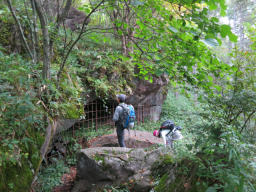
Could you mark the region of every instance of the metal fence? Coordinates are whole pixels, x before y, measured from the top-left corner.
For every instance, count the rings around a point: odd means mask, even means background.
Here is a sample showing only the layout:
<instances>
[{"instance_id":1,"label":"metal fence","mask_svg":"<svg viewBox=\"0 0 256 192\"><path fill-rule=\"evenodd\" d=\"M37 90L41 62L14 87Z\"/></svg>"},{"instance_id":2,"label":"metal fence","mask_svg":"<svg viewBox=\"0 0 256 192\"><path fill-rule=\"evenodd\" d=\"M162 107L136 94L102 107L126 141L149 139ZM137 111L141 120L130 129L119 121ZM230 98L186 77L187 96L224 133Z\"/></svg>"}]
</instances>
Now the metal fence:
<instances>
[{"instance_id":1,"label":"metal fence","mask_svg":"<svg viewBox=\"0 0 256 192\"><path fill-rule=\"evenodd\" d=\"M59 123L61 128L62 127L62 131L60 131L56 134L51 150L47 154L47 159L51 159L53 157L57 157L60 155L65 155L66 152L73 153L73 149L65 146L69 143L69 139L65 135L66 133L70 134L71 133L73 138L76 138L83 148L85 148L87 143L86 137L82 136L85 129L94 129L96 132L100 128L105 127L103 128L110 129L114 128L114 123L112 119L117 103L113 101L113 102L104 103L100 100L88 103L84 108L84 118L80 120L74 119L66 119ZM156 112L152 109L155 106L149 106L137 105L139 106L134 106L136 115L136 124L138 125L144 122L146 118L151 118L150 114ZM64 132L63 130L68 130L71 132Z\"/></svg>"},{"instance_id":2,"label":"metal fence","mask_svg":"<svg viewBox=\"0 0 256 192\"><path fill-rule=\"evenodd\" d=\"M73 131L74 129L85 128L93 128L97 131L99 127L107 126L114 127L114 123L112 119L117 103L114 102L104 103L101 101L93 101L95 102L91 102L86 105L85 104L84 115L84 119L80 120L73 125ZM145 118L149 117L150 111L150 106L146 106L140 105L134 107L136 115L136 123L139 124L144 122Z\"/></svg>"}]
</instances>

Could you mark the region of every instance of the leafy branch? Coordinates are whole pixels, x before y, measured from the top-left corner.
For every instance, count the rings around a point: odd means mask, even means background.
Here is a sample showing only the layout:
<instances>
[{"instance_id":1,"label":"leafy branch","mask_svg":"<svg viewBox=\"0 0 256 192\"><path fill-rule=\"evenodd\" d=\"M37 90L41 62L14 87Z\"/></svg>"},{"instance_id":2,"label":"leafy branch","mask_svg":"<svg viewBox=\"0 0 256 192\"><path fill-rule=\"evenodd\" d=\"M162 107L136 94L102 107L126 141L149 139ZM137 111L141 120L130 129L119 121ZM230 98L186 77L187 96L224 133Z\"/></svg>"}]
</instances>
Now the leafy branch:
<instances>
[{"instance_id":1,"label":"leafy branch","mask_svg":"<svg viewBox=\"0 0 256 192\"><path fill-rule=\"evenodd\" d=\"M57 74L57 82L61 81L60 80L61 74L69 56L74 47L81 38L83 34L85 31L85 27L87 24L87 22L92 14L103 4L105 0L103 0L96 6L95 6L85 18L83 22L82 27L79 33L77 38L73 42L67 52L60 66L60 68Z\"/></svg>"}]
</instances>

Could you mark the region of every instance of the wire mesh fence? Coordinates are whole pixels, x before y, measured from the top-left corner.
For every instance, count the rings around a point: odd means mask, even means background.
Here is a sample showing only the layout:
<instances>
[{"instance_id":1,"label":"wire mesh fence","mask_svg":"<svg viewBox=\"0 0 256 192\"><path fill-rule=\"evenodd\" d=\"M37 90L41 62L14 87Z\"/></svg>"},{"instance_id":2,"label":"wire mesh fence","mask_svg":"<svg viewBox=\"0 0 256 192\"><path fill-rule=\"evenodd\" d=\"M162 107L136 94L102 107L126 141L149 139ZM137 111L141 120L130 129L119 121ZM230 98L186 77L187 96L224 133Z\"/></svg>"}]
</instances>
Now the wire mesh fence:
<instances>
[{"instance_id":1,"label":"wire mesh fence","mask_svg":"<svg viewBox=\"0 0 256 192\"><path fill-rule=\"evenodd\" d=\"M117 103L113 102L104 103L101 101L95 101L87 104L84 108L84 114L83 118L79 120L77 119L64 119L58 123L60 128L61 126L61 130L56 133L52 146L47 155L47 159L50 159L59 157L64 156L67 154L71 154L75 151L74 147L69 144L72 143L76 140L76 142L80 144L83 148L86 148L87 142L89 140L99 133L108 134L112 133L112 127L114 130L114 123L112 119ZM148 106L139 105L134 107L136 115L136 124L138 125L144 122L146 118L150 118L153 113L154 115L154 107Z\"/></svg>"},{"instance_id":2,"label":"wire mesh fence","mask_svg":"<svg viewBox=\"0 0 256 192\"><path fill-rule=\"evenodd\" d=\"M114 123L112 119L113 117L114 112L117 105L115 102L110 102L106 104L100 101L89 102L85 107L84 112L84 117L83 119L76 122L72 127L73 128L73 132L78 129L83 128L83 129L88 128L92 128L96 130L97 132L98 128L107 126L108 127L114 127ZM134 107L136 115L136 123L139 124L144 122L145 118L149 117L151 112L150 110L150 106L138 105Z\"/></svg>"}]
</instances>

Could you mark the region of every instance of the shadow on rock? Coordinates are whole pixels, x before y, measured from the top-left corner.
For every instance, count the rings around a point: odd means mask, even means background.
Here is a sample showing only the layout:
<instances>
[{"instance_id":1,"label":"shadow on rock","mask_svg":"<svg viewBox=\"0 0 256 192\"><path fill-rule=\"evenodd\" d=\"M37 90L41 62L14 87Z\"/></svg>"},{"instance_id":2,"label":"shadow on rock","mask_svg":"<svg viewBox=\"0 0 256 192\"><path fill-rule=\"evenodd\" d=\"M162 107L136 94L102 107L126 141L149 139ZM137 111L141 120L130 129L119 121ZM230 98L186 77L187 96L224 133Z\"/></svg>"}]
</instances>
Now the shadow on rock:
<instances>
[{"instance_id":1,"label":"shadow on rock","mask_svg":"<svg viewBox=\"0 0 256 192\"><path fill-rule=\"evenodd\" d=\"M78 154L77 173L75 184L71 192L76 192L97 191L109 185L118 186L122 184L126 185L131 191L143 192L149 191L153 186L153 182L151 178L151 168L154 163L159 160L162 155L167 152L160 148L158 149L153 149L149 150L138 148L134 149L130 148L110 147L98 147L94 148L90 148L81 150Z\"/></svg>"}]
</instances>

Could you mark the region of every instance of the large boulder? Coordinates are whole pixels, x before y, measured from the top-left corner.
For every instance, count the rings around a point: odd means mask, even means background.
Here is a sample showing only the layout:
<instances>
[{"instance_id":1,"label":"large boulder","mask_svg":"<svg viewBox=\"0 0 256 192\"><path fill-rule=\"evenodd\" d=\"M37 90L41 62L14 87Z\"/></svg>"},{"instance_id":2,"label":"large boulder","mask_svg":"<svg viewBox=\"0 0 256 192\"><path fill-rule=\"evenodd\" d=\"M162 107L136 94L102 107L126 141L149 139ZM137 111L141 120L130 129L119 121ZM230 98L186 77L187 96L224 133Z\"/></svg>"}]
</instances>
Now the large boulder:
<instances>
[{"instance_id":1,"label":"large boulder","mask_svg":"<svg viewBox=\"0 0 256 192\"><path fill-rule=\"evenodd\" d=\"M147 149L136 149L116 147L100 147L96 148L90 148L81 150L78 155L77 172L77 176L75 184L71 192L96 191L101 189L107 186L107 185L118 186L121 184L127 185L132 191L139 192L148 191L153 187L153 182L151 176L151 168L154 163L160 159L165 152L166 151L161 148L156 149L152 148L151 150Z\"/></svg>"},{"instance_id":2,"label":"large boulder","mask_svg":"<svg viewBox=\"0 0 256 192\"><path fill-rule=\"evenodd\" d=\"M65 25L73 31L79 28L79 25L82 25L86 17L86 14L84 12L80 11L77 9L73 7L71 7L68 14L67 18L65 20ZM90 19L88 18L85 23L87 25L90 21Z\"/></svg>"},{"instance_id":3,"label":"large boulder","mask_svg":"<svg viewBox=\"0 0 256 192\"><path fill-rule=\"evenodd\" d=\"M151 120L155 121L159 120L162 109L162 105L167 95L166 87L169 81L168 76L166 75L161 75L163 76L153 78L153 82L151 83L148 81L141 79L134 79L135 88L133 91L133 95L127 98L128 102L135 106L142 105L144 106L144 116L150 117Z\"/></svg>"}]
</instances>

